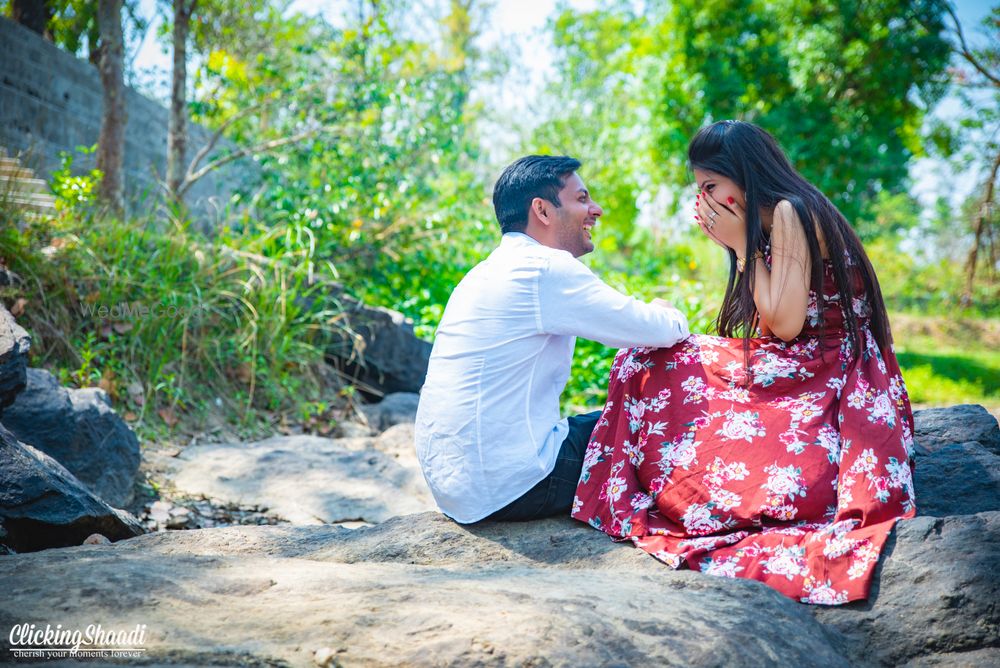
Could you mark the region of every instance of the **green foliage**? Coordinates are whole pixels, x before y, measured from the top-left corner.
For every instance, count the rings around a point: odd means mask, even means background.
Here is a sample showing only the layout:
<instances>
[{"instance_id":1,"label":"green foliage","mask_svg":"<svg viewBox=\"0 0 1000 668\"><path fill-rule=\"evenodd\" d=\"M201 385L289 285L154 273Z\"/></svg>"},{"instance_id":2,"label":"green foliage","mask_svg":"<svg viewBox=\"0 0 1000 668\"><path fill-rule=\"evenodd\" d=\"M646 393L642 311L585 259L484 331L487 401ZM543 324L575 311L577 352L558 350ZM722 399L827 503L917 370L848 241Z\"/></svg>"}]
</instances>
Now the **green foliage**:
<instances>
[{"instance_id":1,"label":"green foliage","mask_svg":"<svg viewBox=\"0 0 1000 668\"><path fill-rule=\"evenodd\" d=\"M125 411L135 413L142 429L157 430L183 415L196 421L209 410L220 411L252 428L270 415L291 415L305 423L329 414L333 405L324 381L323 344L337 334L340 285L371 302L395 307L424 322L418 330L429 336L454 285L488 250L497 237L483 183L472 172L480 157L473 132L479 108L469 100L473 77L492 67L473 44L482 15L476 2L453 0L442 14L425 15L440 31L412 36L400 26L413 15L407 5L381 2L339 28L285 11L284 5L264 3L249 8L222 1L200 4L193 31L196 94L190 108L195 119L243 146L271 143L313 129L308 140L254 153L264 182L236 196L232 205L241 214L211 240L191 231L182 214L166 225L156 216L121 221L97 217L90 207L96 174L74 174L70 158L53 178L61 219L27 229L5 228L0 253L19 273L30 278L28 292L6 297L29 299L24 321L35 337L33 356L58 369L66 382L103 385ZM145 306L155 313L138 317L133 310ZM132 314L122 320L112 314L115 307ZM335 402L351 404L349 389Z\"/></svg>"},{"instance_id":2,"label":"green foliage","mask_svg":"<svg viewBox=\"0 0 1000 668\"><path fill-rule=\"evenodd\" d=\"M942 94L949 56L937 0L866 2L855 0L613 2L598 11L576 12L561 4L549 27L557 53L555 74L531 105L531 117L511 119L521 127L538 120L520 146L506 146L488 134L489 90L512 54L483 50L478 39L490 15L484 1L464 0L420 4L398 0L352 4L334 25L293 12L290 1L201 0L193 17L190 47L191 117L250 152L262 178L233 197L229 224L210 240L191 230L183 214L118 220L99 217L91 205L99 173L74 174L70 158L53 176L59 219L0 226L0 256L27 279L22 289L2 293L5 300L28 299L23 320L34 335L33 361L58 368L67 383L101 385L151 433L183 415L198 420L210 410L261 430L285 416L309 425L329 424L356 399L352 387L331 389L323 375L323 346L336 332L338 290L400 310L415 320L418 334L431 338L453 288L500 240L488 192L500 165L489 164L487 148L505 164L524 153L565 153L582 159L581 175L606 212L595 231L596 252L584 259L608 284L644 299L664 298L686 312L695 332L710 332L725 286L729 260L688 221L686 145L699 126L720 118L739 117L761 124L776 136L806 177L834 199L862 235L891 308L975 316L1000 315L996 284L977 283L970 302L960 303L968 211L924 210L906 192L910 159L931 151L960 160L980 160L995 149L996 100L968 97L969 111L958 124L938 124L921 138L923 115ZM919 340L900 352L915 401L994 398L997 361L971 345L948 350L940 341ZM580 339L563 405L567 412L600 408L614 351ZM56 42L79 54L96 39L92 4L69 0L55 6ZM149 317L100 317L95 309L116 306L160 308ZM169 44L169 15L160 37Z\"/></svg>"},{"instance_id":3,"label":"green foliage","mask_svg":"<svg viewBox=\"0 0 1000 668\"><path fill-rule=\"evenodd\" d=\"M611 165L612 183L601 182L607 193L630 193L614 202L618 215L634 221L638 186L654 192L659 185L677 191L690 181L686 166L686 144L702 124L725 118L740 118L760 124L774 134L804 175L832 198L850 220L860 215L881 191L900 193L907 187L907 162L922 151L919 133L924 108L939 98L945 87L949 48L941 35L941 7L936 1L867 3L853 0L759 2L753 1L685 0L671 3L618 3L606 9L580 14L564 8L552 26L559 53L560 112L538 135L551 146L572 140L575 152L604 157L602 163Z\"/></svg>"},{"instance_id":4,"label":"green foliage","mask_svg":"<svg viewBox=\"0 0 1000 668\"><path fill-rule=\"evenodd\" d=\"M917 404L952 405L958 403L982 403L993 406L1000 405L1000 387L996 380L1000 375L1000 357L985 351L971 354L967 351L952 351L944 353L917 353L903 352L898 355L911 401Z\"/></svg>"},{"instance_id":5,"label":"green foliage","mask_svg":"<svg viewBox=\"0 0 1000 668\"><path fill-rule=\"evenodd\" d=\"M855 222L879 278L883 295L888 307L894 310L919 310L926 314L961 314L992 317L1000 314L1000 285L986 280L977 282L969 294L965 293L965 264L955 258L963 258L967 252L968 238L965 233L968 212L954 209L944 200L939 200L935 209L922 216L915 200L907 194L892 195L881 193L869 213Z\"/></svg>"},{"instance_id":6,"label":"green foliage","mask_svg":"<svg viewBox=\"0 0 1000 668\"><path fill-rule=\"evenodd\" d=\"M685 110L680 115L666 114L662 148L668 156L683 156L684 146L676 141L679 135L689 136L706 121L738 117L758 123L772 132L807 179L829 195L850 220L859 216L880 191L900 192L906 185L908 159L921 151L920 130L923 108L938 99L944 90L950 48L939 34L943 26L940 4L934 0L869 3L854 0L745 2L676 2L663 23L664 35L676 48L679 67L671 70L665 86L665 107ZM698 95L677 100L670 99L680 85L693 87Z\"/></svg>"},{"instance_id":7,"label":"green foliage","mask_svg":"<svg viewBox=\"0 0 1000 668\"><path fill-rule=\"evenodd\" d=\"M953 312L945 317L930 317L925 314L894 313L890 315L895 339L895 347L912 403L925 405L951 405L957 403L980 403L995 411L1000 407L1000 319L964 318Z\"/></svg>"},{"instance_id":8,"label":"green foliage","mask_svg":"<svg viewBox=\"0 0 1000 668\"><path fill-rule=\"evenodd\" d=\"M979 28L979 39L973 39L973 31L958 25L957 15L951 14L953 32L949 36L955 53L951 70L953 81L951 92L957 103L955 113L933 117L928 135L929 151L951 162L953 170L964 179L975 179L977 187L969 195L962 219L972 237L966 257L966 282L964 300L967 304L976 299L984 283L991 289L993 300L1000 298L1000 283L997 279L1000 266L1000 217L997 213L997 193L1000 188L1000 64L1000 6L996 6L983 20Z\"/></svg>"},{"instance_id":9,"label":"green foliage","mask_svg":"<svg viewBox=\"0 0 1000 668\"><path fill-rule=\"evenodd\" d=\"M208 411L220 413L249 430L268 430L266 423L323 401L332 390L324 365L324 346L341 334L328 296L337 290L327 270L316 265L308 235L290 225L276 225L264 233L225 233L207 240L184 225L163 229L154 218L113 219L65 208L57 219L2 226L0 257L25 280L23 286L4 296L27 303L20 320L32 336L32 363L56 368L64 382L82 386L101 385L146 435L155 435L182 419L193 428L203 422Z\"/></svg>"},{"instance_id":10,"label":"green foliage","mask_svg":"<svg viewBox=\"0 0 1000 668\"><path fill-rule=\"evenodd\" d=\"M480 54L473 47L477 4L455 1L443 16L430 14L438 34L412 38L395 26L407 8L388 3L338 29L296 16L272 17L283 48L265 48L253 55L215 48L199 76L201 91L226 90L225 94L200 99L194 106L200 120L210 125L221 125L245 108L260 107L231 125L239 142L255 144L291 135L308 126L324 129L308 141L255 155L263 175L263 188L240 195L240 202L250 204L236 228L250 230L285 225L309 234L317 263L325 266L357 296L399 309L422 322L434 322L454 285L485 253L497 236L489 207L484 205L485 187L472 172L481 155L472 132L479 111L469 100L472 75L480 65ZM280 114L268 106L271 99L280 101Z\"/></svg>"},{"instance_id":11,"label":"green foliage","mask_svg":"<svg viewBox=\"0 0 1000 668\"><path fill-rule=\"evenodd\" d=\"M988 165L1000 150L1000 138L996 131L1000 118L1000 87L995 80L1000 73L1000 6L993 8L978 26L964 26L961 39L952 25L947 37L956 50L961 51L963 47L962 38L966 39L967 55L995 78L991 79L960 54L954 56L951 71L954 85L948 91L958 101L954 113L932 117L927 137L929 151L952 161L962 172L971 164ZM978 31L979 40L973 40Z\"/></svg>"},{"instance_id":12,"label":"green foliage","mask_svg":"<svg viewBox=\"0 0 1000 668\"><path fill-rule=\"evenodd\" d=\"M853 225L863 243L869 243L877 239L898 237L919 224L921 209L919 204L915 198L907 192L893 193L883 190L876 195L866 215L858 216Z\"/></svg>"},{"instance_id":13,"label":"green foliage","mask_svg":"<svg viewBox=\"0 0 1000 668\"><path fill-rule=\"evenodd\" d=\"M61 166L51 174L50 186L56 198L56 207L58 211L76 210L81 213L97 204L98 190L103 175L101 171L95 168L84 174L75 174L73 168L74 154L65 151L60 153ZM89 147L78 146L76 152L82 155L96 153L97 145Z\"/></svg>"}]
</instances>

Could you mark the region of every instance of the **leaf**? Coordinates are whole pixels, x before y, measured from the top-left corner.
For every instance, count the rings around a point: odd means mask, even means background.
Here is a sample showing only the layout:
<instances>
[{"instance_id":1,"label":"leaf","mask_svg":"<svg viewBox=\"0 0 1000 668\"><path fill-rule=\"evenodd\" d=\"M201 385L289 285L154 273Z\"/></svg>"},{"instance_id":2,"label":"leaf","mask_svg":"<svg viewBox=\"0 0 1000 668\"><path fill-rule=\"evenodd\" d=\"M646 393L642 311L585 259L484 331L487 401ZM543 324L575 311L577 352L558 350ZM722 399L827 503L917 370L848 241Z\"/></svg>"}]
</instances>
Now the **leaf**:
<instances>
[{"instance_id":1,"label":"leaf","mask_svg":"<svg viewBox=\"0 0 1000 668\"><path fill-rule=\"evenodd\" d=\"M97 386L104 391L113 399L117 399L117 385L112 372L106 371L102 374Z\"/></svg>"},{"instance_id":2,"label":"leaf","mask_svg":"<svg viewBox=\"0 0 1000 668\"><path fill-rule=\"evenodd\" d=\"M13 305L10 310L11 315L16 318L23 314L25 311L25 307L28 303L25 298L18 298Z\"/></svg>"},{"instance_id":3,"label":"leaf","mask_svg":"<svg viewBox=\"0 0 1000 668\"><path fill-rule=\"evenodd\" d=\"M158 414L167 426L172 427L176 425L178 421L178 419L172 408L164 407L157 411Z\"/></svg>"}]
</instances>

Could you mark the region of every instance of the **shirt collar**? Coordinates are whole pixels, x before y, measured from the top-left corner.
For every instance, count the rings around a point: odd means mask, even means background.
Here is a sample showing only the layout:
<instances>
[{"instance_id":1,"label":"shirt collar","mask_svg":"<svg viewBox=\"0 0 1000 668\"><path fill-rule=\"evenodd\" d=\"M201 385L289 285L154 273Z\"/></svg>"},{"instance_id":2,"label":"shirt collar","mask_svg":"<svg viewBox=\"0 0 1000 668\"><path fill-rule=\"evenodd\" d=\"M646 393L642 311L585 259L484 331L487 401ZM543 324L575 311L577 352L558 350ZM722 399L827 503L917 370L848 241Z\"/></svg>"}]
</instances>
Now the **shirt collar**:
<instances>
[{"instance_id":1,"label":"shirt collar","mask_svg":"<svg viewBox=\"0 0 1000 668\"><path fill-rule=\"evenodd\" d=\"M535 245L542 245L538 241L525 233L521 232L508 232L503 234L502 239L502 243L505 241L514 241L523 240Z\"/></svg>"}]
</instances>

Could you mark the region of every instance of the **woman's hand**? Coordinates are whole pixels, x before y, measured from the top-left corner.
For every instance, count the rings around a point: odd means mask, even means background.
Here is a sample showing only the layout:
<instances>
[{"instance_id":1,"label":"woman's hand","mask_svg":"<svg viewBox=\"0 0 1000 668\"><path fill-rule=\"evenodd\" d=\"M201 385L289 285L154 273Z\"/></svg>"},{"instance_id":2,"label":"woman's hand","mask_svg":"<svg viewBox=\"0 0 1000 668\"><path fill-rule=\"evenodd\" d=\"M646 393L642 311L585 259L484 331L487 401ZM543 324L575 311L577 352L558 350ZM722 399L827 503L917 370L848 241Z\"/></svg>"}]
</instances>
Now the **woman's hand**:
<instances>
[{"instance_id":1,"label":"woman's hand","mask_svg":"<svg viewBox=\"0 0 1000 668\"><path fill-rule=\"evenodd\" d=\"M720 239L716 237L707 224L707 219L703 219L697 212L694 216L694 222L699 225L703 233L722 248L728 251L729 249ZM697 203L694 210L698 211L698 205Z\"/></svg>"},{"instance_id":2,"label":"woman's hand","mask_svg":"<svg viewBox=\"0 0 1000 668\"><path fill-rule=\"evenodd\" d=\"M746 234L745 213L738 203L731 200L724 205L715 200L711 194L703 191L698 196L696 208L698 221L704 232L723 246L736 252L738 257L742 257L746 248Z\"/></svg>"}]
</instances>

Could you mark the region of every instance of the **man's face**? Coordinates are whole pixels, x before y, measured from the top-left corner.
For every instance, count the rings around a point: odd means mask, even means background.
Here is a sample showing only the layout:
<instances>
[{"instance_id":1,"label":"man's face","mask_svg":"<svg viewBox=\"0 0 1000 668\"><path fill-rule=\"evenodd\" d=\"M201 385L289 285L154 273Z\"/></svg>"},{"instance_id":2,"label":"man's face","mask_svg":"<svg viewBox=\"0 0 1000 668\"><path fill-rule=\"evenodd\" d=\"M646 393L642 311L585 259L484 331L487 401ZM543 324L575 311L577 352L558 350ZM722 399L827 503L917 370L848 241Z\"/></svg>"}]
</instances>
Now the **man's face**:
<instances>
[{"instance_id":1,"label":"man's face","mask_svg":"<svg viewBox=\"0 0 1000 668\"><path fill-rule=\"evenodd\" d=\"M574 172L565 178L564 186L559 193L560 208L552 207L555 238L558 248L568 251L576 258L595 250L590 232L603 212L600 206L592 200L581 178Z\"/></svg>"}]
</instances>

